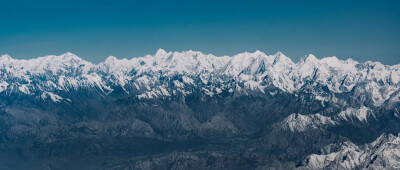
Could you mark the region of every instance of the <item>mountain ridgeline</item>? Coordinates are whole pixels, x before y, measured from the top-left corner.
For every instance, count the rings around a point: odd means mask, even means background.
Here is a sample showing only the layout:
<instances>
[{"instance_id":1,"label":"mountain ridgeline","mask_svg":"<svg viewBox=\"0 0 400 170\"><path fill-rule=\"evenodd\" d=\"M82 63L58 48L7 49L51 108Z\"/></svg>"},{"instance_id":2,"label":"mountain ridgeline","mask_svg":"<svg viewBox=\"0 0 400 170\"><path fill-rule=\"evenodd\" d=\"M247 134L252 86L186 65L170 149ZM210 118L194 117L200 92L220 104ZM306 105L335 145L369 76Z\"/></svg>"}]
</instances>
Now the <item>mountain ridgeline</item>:
<instances>
[{"instance_id":1,"label":"mountain ridgeline","mask_svg":"<svg viewBox=\"0 0 400 170\"><path fill-rule=\"evenodd\" d=\"M111 56L99 64L90 63L71 53L55 56L51 55L28 60L16 60L7 55L0 56L0 169L196 169L383 169L400 169L400 64L391 66L375 62L360 63L351 59L343 60L333 57L318 59L311 54L303 57L297 64L280 52L269 56L260 51L220 57L195 51L169 52L159 49L155 55L121 60Z\"/></svg>"}]
</instances>

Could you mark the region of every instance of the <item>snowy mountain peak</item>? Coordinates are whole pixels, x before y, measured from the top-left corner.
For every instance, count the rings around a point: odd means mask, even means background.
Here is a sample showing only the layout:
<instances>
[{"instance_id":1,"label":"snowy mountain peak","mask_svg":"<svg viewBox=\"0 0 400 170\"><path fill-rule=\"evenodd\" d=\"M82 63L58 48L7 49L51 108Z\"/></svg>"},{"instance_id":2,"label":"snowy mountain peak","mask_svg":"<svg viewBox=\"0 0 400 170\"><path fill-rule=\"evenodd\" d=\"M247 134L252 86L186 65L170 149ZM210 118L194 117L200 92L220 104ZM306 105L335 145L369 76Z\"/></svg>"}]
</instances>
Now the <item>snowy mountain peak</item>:
<instances>
[{"instance_id":1,"label":"snowy mountain peak","mask_svg":"<svg viewBox=\"0 0 400 170\"><path fill-rule=\"evenodd\" d=\"M110 56L106 58L105 63L115 63L118 59L117 58L113 56Z\"/></svg>"},{"instance_id":2,"label":"snowy mountain peak","mask_svg":"<svg viewBox=\"0 0 400 170\"><path fill-rule=\"evenodd\" d=\"M50 55L42 57L39 57L35 59L31 59L28 61L35 62L33 61L41 62L54 63L52 64L61 63L75 63L88 64L90 63L86 61L74 54L69 52L67 52L63 54L58 56L56 55Z\"/></svg>"},{"instance_id":3,"label":"snowy mountain peak","mask_svg":"<svg viewBox=\"0 0 400 170\"><path fill-rule=\"evenodd\" d=\"M87 72L93 65L93 64L84 60L80 58L74 54L68 52L58 56L54 55L50 55L33 59L26 60L22 59L21 60L13 59L7 55L3 55L0 59L3 63L7 63L7 65L3 64L3 68L5 65L10 67L5 67L6 71L11 73L15 76L20 77L26 75L27 72L32 73L38 74L49 73L54 75L59 74L63 75L61 74L77 73L82 71Z\"/></svg>"},{"instance_id":4,"label":"snowy mountain peak","mask_svg":"<svg viewBox=\"0 0 400 170\"><path fill-rule=\"evenodd\" d=\"M174 52L173 55L176 56L187 57L191 57L196 58L200 56L204 56L204 54L202 52L198 51L189 50L189 51L178 52Z\"/></svg>"},{"instance_id":5,"label":"snowy mountain peak","mask_svg":"<svg viewBox=\"0 0 400 170\"><path fill-rule=\"evenodd\" d=\"M4 65L8 63L12 62L13 59L8 55L6 53L4 56L3 54L0 58L0 65Z\"/></svg>"},{"instance_id":6,"label":"snowy mountain peak","mask_svg":"<svg viewBox=\"0 0 400 170\"><path fill-rule=\"evenodd\" d=\"M346 59L348 60L344 60L348 63L350 63L354 65L358 64L360 63L350 58Z\"/></svg>"},{"instance_id":7,"label":"snowy mountain peak","mask_svg":"<svg viewBox=\"0 0 400 170\"><path fill-rule=\"evenodd\" d=\"M50 59L59 58L60 58L64 60L72 60L82 62L86 62L86 61L74 54L70 52L67 52L59 56L46 56L50 58Z\"/></svg>"},{"instance_id":8,"label":"snowy mountain peak","mask_svg":"<svg viewBox=\"0 0 400 170\"><path fill-rule=\"evenodd\" d=\"M305 56L301 58L300 62L304 62L302 63L308 62L312 62L313 63L318 61L318 60L315 55L311 54L307 54L309 55L305 55Z\"/></svg>"},{"instance_id":9,"label":"snowy mountain peak","mask_svg":"<svg viewBox=\"0 0 400 170\"><path fill-rule=\"evenodd\" d=\"M5 54L1 56L0 59L2 61L7 60L11 60L12 59L11 56L7 55L9 54Z\"/></svg>"},{"instance_id":10,"label":"snowy mountain peak","mask_svg":"<svg viewBox=\"0 0 400 170\"><path fill-rule=\"evenodd\" d=\"M44 56L46 57L40 57L36 59L33 59L29 60L32 64L32 66L36 69L41 69L46 70L50 69L54 71L59 70L63 70L67 68L74 69L79 68L77 67L85 66L89 67L93 66L93 64L84 60L76 55L69 52L63 54L58 56L54 55Z\"/></svg>"},{"instance_id":11,"label":"snowy mountain peak","mask_svg":"<svg viewBox=\"0 0 400 170\"><path fill-rule=\"evenodd\" d=\"M289 64L290 65L294 64L292 60L281 52L279 50L277 53L273 55L274 59L273 61L273 65L278 64L276 63L281 63L285 65Z\"/></svg>"},{"instance_id":12,"label":"snowy mountain peak","mask_svg":"<svg viewBox=\"0 0 400 170\"><path fill-rule=\"evenodd\" d=\"M345 61L339 60L337 57L333 56L331 57L327 57L320 60L320 62L332 67L340 67L343 65L341 64L346 64Z\"/></svg>"},{"instance_id":13,"label":"snowy mountain peak","mask_svg":"<svg viewBox=\"0 0 400 170\"><path fill-rule=\"evenodd\" d=\"M70 55L70 56L74 55L74 54L70 52L66 52L62 55Z\"/></svg>"},{"instance_id":14,"label":"snowy mountain peak","mask_svg":"<svg viewBox=\"0 0 400 170\"><path fill-rule=\"evenodd\" d=\"M279 52L276 52L275 56L281 56L281 55L285 56L281 51L277 51ZM257 51L258 51L258 50L257 49Z\"/></svg>"},{"instance_id":15,"label":"snowy mountain peak","mask_svg":"<svg viewBox=\"0 0 400 170\"><path fill-rule=\"evenodd\" d=\"M156 53L155 56L161 56L167 54L167 52L163 49L159 48Z\"/></svg>"},{"instance_id":16,"label":"snowy mountain peak","mask_svg":"<svg viewBox=\"0 0 400 170\"><path fill-rule=\"evenodd\" d=\"M265 55L265 53L259 50L256 50L253 54L258 56L261 55Z\"/></svg>"}]
</instances>

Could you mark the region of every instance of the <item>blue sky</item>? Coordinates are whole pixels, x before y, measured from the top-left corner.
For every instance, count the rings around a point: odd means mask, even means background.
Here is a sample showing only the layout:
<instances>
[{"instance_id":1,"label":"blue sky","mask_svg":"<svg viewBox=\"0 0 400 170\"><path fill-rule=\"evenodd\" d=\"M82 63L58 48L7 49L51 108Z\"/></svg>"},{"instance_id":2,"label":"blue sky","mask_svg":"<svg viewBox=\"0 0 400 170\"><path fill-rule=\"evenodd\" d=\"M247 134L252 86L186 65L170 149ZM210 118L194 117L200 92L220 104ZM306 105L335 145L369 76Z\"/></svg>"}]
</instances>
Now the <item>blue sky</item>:
<instances>
[{"instance_id":1,"label":"blue sky","mask_svg":"<svg viewBox=\"0 0 400 170\"><path fill-rule=\"evenodd\" d=\"M0 5L0 54L8 54L15 58L32 58L52 54L61 54L69 51L91 62L98 63L110 55L114 55L118 58L130 58L153 54L160 48L170 51L196 50L217 55L232 55L243 52L260 50L268 54L272 54L281 51L296 62L303 56L310 53L314 54L319 58L330 56L336 56L342 59L352 58L361 62L369 60L376 61L391 65L400 63L400 1L370 0L353 1L349 0L291 1L287 0L279 1L210 1L206 0L200 1L104 1L100 0L94 1L18 1L1 0Z\"/></svg>"}]
</instances>

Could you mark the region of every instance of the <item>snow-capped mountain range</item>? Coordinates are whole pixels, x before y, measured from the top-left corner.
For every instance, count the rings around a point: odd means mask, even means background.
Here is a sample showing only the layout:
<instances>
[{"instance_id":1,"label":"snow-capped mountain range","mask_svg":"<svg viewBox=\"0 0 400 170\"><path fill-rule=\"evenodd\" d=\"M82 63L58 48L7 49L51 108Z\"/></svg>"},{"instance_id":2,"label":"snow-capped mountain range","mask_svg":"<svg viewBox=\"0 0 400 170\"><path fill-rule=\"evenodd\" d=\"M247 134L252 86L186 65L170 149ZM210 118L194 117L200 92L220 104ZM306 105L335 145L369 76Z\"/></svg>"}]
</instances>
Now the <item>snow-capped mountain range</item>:
<instances>
[{"instance_id":1,"label":"snow-capped mountain range","mask_svg":"<svg viewBox=\"0 0 400 170\"><path fill-rule=\"evenodd\" d=\"M400 64L390 66L375 62L360 63L351 59L343 60L333 57L318 59L313 55L307 55L296 63L280 52L270 55L257 51L253 53L243 53L232 56L216 56L195 51L167 52L161 49L154 55L128 59L120 59L110 56L103 62L96 64L86 61L71 53L66 53L59 56L52 55L28 60L18 60L6 55L0 56L0 169L61 169L78 155L80 159L68 169L140 169L167 169L171 167L178 169L190 169L195 166L201 169L291 169L295 168L314 169L365 169L399 168L399 136L400 130Z\"/></svg>"},{"instance_id":2,"label":"snow-capped mountain range","mask_svg":"<svg viewBox=\"0 0 400 170\"><path fill-rule=\"evenodd\" d=\"M313 55L307 55L297 63L293 63L290 59L280 52L270 55L257 51L253 53L243 53L230 57L226 56L218 57L211 54L207 55L196 51L174 52L166 52L160 48L154 56L149 55L142 57L120 60L112 56L108 57L105 61L98 64L88 62L69 52L59 56L52 55L28 60L16 60L7 55L0 56L0 92L11 94L20 92L37 96L50 94L50 98L56 102L63 98L56 91L68 91L76 89L95 88L106 95L112 92L117 85L127 93L141 93L136 95L140 98L167 97L176 92L170 90L166 84L162 82L162 78L171 78L177 75L182 76L174 84L183 94L191 92L184 90L186 86L200 86L206 94L211 95L218 94L224 91L232 92L244 89L259 91L266 94L265 89L277 88L282 91L291 93L317 86L325 86L333 93L342 93L354 90L365 91L371 95L375 106L379 106L386 101L395 102L399 101L400 73L400 64L391 66L384 65L378 62L371 62L359 63L351 59L343 61L333 57L318 59ZM323 95L321 91L311 90L319 100L333 100L335 97Z\"/></svg>"}]
</instances>

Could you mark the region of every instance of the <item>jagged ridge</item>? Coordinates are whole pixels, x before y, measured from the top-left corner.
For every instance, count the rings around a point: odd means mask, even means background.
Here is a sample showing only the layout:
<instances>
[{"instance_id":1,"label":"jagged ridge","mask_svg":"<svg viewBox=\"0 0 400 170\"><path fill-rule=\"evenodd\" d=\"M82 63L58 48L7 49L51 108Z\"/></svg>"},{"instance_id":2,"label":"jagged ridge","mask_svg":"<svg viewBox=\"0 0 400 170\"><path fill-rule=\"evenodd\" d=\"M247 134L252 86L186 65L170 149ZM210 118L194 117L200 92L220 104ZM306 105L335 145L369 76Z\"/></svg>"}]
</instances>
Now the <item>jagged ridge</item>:
<instances>
[{"instance_id":1,"label":"jagged ridge","mask_svg":"<svg viewBox=\"0 0 400 170\"><path fill-rule=\"evenodd\" d=\"M356 90L365 90L365 93L370 93L376 106L380 105L387 100L398 100L400 73L400 65L389 66L376 62L359 63L350 59L345 61L330 57L319 60L313 55L308 55L302 58L300 62L294 63L290 59L280 52L273 55L267 55L259 51L252 53L243 53L230 57L226 56L218 57L210 54L206 55L198 51L175 52L167 52L161 49L153 56L149 55L136 58L119 60L111 55L105 61L98 64L93 64L84 60L69 52L59 56L52 55L28 60L16 60L7 55L0 56L0 92L22 92L26 94L34 94L48 92L57 94L57 90L67 91L82 88L97 88L106 95L112 92L116 86L122 87L126 93L133 92L140 98L166 97L172 94L164 84L160 82L160 77L172 77L179 74L183 78L174 83L181 87L201 83L205 94L212 95L225 91L232 92L239 89L247 89L265 92L265 88L275 87L286 92L292 92L320 85L326 86L332 93L340 93L352 91L357 84L363 87ZM235 80L236 85L226 86L231 79ZM329 100L318 93L314 93L322 100ZM223 84L220 88L214 87L218 83ZM34 79L45 78L39 82ZM199 77L201 81L194 81ZM211 82L214 86L209 86Z\"/></svg>"}]
</instances>

